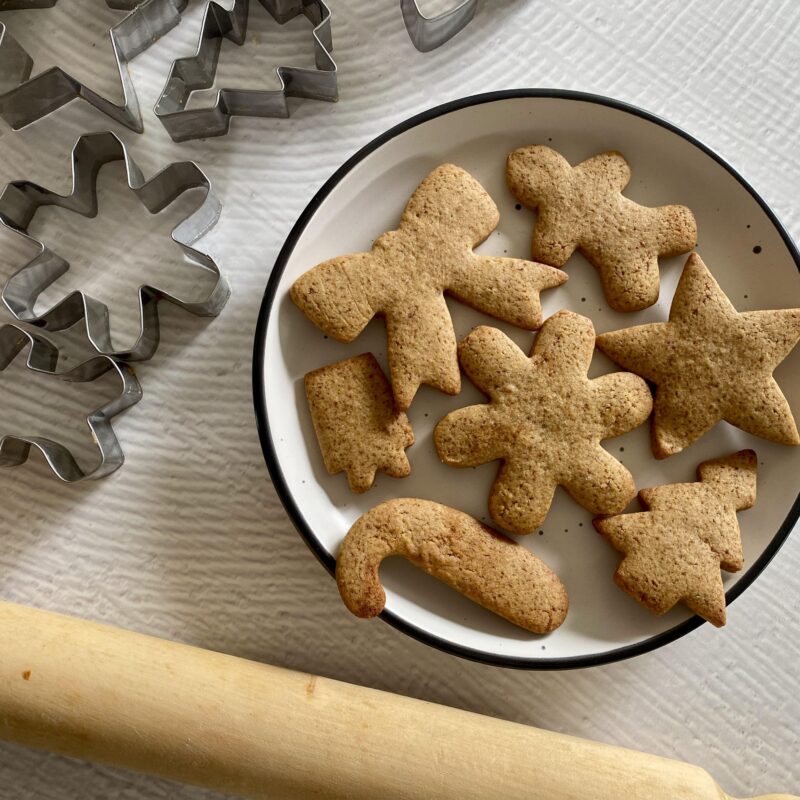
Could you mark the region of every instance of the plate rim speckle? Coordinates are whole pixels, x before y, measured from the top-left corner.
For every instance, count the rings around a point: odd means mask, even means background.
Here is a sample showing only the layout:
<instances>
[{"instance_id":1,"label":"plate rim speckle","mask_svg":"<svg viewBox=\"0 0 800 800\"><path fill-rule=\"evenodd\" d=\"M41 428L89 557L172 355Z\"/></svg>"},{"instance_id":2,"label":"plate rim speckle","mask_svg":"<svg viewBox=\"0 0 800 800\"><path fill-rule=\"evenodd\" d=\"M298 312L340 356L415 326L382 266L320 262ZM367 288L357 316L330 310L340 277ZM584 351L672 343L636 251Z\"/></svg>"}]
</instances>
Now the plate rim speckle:
<instances>
[{"instance_id":1,"label":"plate rim speckle","mask_svg":"<svg viewBox=\"0 0 800 800\"><path fill-rule=\"evenodd\" d=\"M710 147L676 125L639 107L606 96L571 90L528 88L495 91L468 96L441 104L406 119L370 141L342 164L314 195L292 228L279 253L265 289L255 329L252 378L255 413L261 448L275 489L291 520L309 548L331 575L335 574L335 558L326 551L303 516L290 490L273 445L268 416L264 380L267 329L280 281L291 254L309 222L328 195L359 162L393 138L427 121L468 107L511 99L538 98L569 100L606 106L649 121L681 137L718 163L753 197L779 234L800 272L800 251L781 222L763 198L737 170ZM380 617L397 629L419 641L456 656L490 665L529 670L556 670L592 667L620 661L657 649L678 639L705 624L705 620L696 616L641 641L594 654L553 658L531 658L491 653L448 641L406 621L387 609ZM785 542L800 517L800 492L789 513L767 546L750 567L725 594L728 606L744 592L763 571Z\"/></svg>"}]
</instances>

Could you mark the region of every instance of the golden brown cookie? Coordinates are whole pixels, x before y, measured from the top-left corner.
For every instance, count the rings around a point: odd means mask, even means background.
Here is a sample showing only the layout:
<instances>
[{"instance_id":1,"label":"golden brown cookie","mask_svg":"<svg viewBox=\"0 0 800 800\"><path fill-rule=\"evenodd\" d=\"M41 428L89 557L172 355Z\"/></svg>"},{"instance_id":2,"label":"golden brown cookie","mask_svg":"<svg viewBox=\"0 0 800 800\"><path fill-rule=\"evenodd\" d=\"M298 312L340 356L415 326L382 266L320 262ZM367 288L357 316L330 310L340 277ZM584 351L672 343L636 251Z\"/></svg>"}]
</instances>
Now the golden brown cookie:
<instances>
[{"instance_id":1,"label":"golden brown cookie","mask_svg":"<svg viewBox=\"0 0 800 800\"><path fill-rule=\"evenodd\" d=\"M642 490L639 494L640 503L648 511L594 520L595 528L625 555L614 576L617 585L656 614L663 614L681 600L693 611L719 627L726 623L726 601L719 567L731 573L740 570L744 561L736 511L752 507L756 499L756 454L750 449L726 457L707 461L698 466L698 482L666 485Z\"/></svg>"},{"instance_id":2,"label":"golden brown cookie","mask_svg":"<svg viewBox=\"0 0 800 800\"><path fill-rule=\"evenodd\" d=\"M380 235L369 252L337 257L314 267L293 284L290 297L314 324L341 342L354 340L375 315L385 316L391 381L399 409L407 410L420 384L429 384L449 394L458 394L460 386L455 334L443 295L444 291L474 308L521 327L535 330L541 323L540 291L564 283L566 274L544 265L518 259L476 255L472 249L485 240L498 224L499 213L493 200L473 177L457 166L446 164L431 172L413 194L402 215L398 229Z\"/></svg>"},{"instance_id":3,"label":"golden brown cookie","mask_svg":"<svg viewBox=\"0 0 800 800\"><path fill-rule=\"evenodd\" d=\"M459 409L447 415L435 428L434 441L441 460L455 467L473 467L499 458L503 462L490 494L489 509L494 522L517 534L531 533L545 520L556 486L561 485L580 504L593 513L618 513L635 495L635 483L629 471L600 445L600 440L617 436L645 422L652 408L652 398L644 380L630 373L617 372L591 380L587 376L594 348L594 327L588 318L563 310L544 321L529 358L500 330L489 327L476 327L459 345L460 362L467 375L490 399L490 403Z\"/></svg>"},{"instance_id":4,"label":"golden brown cookie","mask_svg":"<svg viewBox=\"0 0 800 800\"><path fill-rule=\"evenodd\" d=\"M791 409L771 373L800 340L800 309L738 313L723 292L696 252L687 261L673 299L668 322L643 325L602 334L597 337L598 348L623 367L657 384L652 425L652 447L656 458L664 458L683 450L719 421L724 420L754 435L780 443L796 445L800 440Z\"/></svg>"},{"instance_id":5,"label":"golden brown cookie","mask_svg":"<svg viewBox=\"0 0 800 800\"><path fill-rule=\"evenodd\" d=\"M341 596L350 611L360 617L374 617L383 610L386 596L379 580L379 567L384 558L394 555L403 556L425 572L439 579L477 603L519 626L535 633L546 633L558 627L564 620L568 609L568 598L564 586L552 570L529 550L464 513L434 502L415 499L393 499L378 505L358 519L345 538L338 555L336 577Z\"/></svg>"},{"instance_id":6,"label":"golden brown cookie","mask_svg":"<svg viewBox=\"0 0 800 800\"><path fill-rule=\"evenodd\" d=\"M622 154L613 151L597 155L573 167L558 153L549 147L538 145L516 149L510 154L507 164L507 182L515 197L527 207L538 210L532 241L532 258L559 267L563 266L577 248L598 269L606 298L613 309L621 311L640 310L657 302L659 291L658 258L678 255L689 251L697 245L697 227L692 212L684 206L674 205L652 208L640 205L623 196L621 192L630 180L630 169Z\"/></svg>"},{"instance_id":7,"label":"golden brown cookie","mask_svg":"<svg viewBox=\"0 0 800 800\"><path fill-rule=\"evenodd\" d=\"M395 411L390 385L372 353L368 353L323 367L307 374L304 383L314 427L328 473L335 474L345 470L351 490L359 493L367 491L374 483L375 473L379 470L393 477L406 477L411 471L404 449L414 444L414 435L405 413Z\"/></svg>"}]
</instances>

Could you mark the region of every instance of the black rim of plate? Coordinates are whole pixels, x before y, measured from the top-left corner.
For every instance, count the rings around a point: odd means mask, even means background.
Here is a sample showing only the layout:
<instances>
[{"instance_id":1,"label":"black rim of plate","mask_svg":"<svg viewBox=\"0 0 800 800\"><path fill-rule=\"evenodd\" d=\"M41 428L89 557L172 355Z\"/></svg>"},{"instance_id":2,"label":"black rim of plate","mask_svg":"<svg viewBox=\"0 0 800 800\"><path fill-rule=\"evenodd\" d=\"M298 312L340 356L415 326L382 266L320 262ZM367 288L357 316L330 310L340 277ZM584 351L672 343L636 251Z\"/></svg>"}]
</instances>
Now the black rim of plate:
<instances>
[{"instance_id":1,"label":"black rim of plate","mask_svg":"<svg viewBox=\"0 0 800 800\"><path fill-rule=\"evenodd\" d=\"M390 140L410 129L430 120L467 107L509 99L532 98L564 99L606 106L647 120L676 134L699 149L728 171L757 202L779 233L800 271L800 253L785 228L758 192L729 164L718 154L693 136L660 117L634 106L608 97L575 91L551 89L514 89L474 95L445 103L411 117L378 136L349 158L325 183L302 212L281 249L269 279L262 302L255 333L253 367L253 392L258 431L265 460L278 495L298 531L314 554L332 576L335 572L335 560L322 546L303 516L287 484L273 445L268 418L263 378L266 333L279 282L294 247L320 205L356 164ZM404 620L389 610L383 610L381 617L400 631L422 642L459 657L498 666L534 670L585 668L619 661L651 651L676 640L704 624L705 620L696 616L640 642L589 655L558 658L531 658L507 656L463 646L441 638ZM800 492L787 517L761 555L726 594L726 603L731 604L760 574L779 550L800 516Z\"/></svg>"}]
</instances>

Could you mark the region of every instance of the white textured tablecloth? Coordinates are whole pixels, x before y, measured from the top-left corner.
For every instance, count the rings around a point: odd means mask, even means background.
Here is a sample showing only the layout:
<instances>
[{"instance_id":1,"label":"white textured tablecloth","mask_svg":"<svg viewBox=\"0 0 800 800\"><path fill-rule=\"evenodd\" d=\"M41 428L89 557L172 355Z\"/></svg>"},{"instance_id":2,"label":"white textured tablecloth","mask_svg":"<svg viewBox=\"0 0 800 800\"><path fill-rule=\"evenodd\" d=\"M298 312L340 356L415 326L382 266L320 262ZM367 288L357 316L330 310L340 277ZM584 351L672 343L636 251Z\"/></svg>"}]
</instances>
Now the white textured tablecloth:
<instances>
[{"instance_id":1,"label":"white textured tablecloth","mask_svg":"<svg viewBox=\"0 0 800 800\"><path fill-rule=\"evenodd\" d=\"M792 536L760 579L730 608L728 628L721 632L706 626L662 650L607 667L563 673L524 673L468 663L417 643L381 622L353 619L339 601L336 588L295 532L270 483L258 443L251 399L251 341L262 291L281 243L313 193L345 158L387 127L430 106L470 93L525 86L570 88L611 95L665 116L718 150L754 184L797 239L800 235L800 79L800 5L790 0L624 0L485 0L471 26L447 45L427 55L413 49L403 27L397 0L332 0L335 55L340 67L340 104L301 102L291 120L237 120L227 138L175 145L150 112L172 58L193 52L202 6L193 2L181 25L132 63L132 71L145 112L144 136L116 127L148 177L170 161L193 158L207 171L224 206L222 220L203 242L225 272L234 293L223 315L210 323L164 306L162 346L154 360L138 369L146 397L116 425L128 459L123 469L103 482L69 487L52 480L41 462L0 473L0 597L69 613L252 658L694 762L705 766L731 794L742 797L779 790L800 792L800 695L799 688L800 536ZM91 224L48 215L36 230L46 236L57 222L72 225L58 242L67 252L91 256L73 278L127 313L129 331L134 288L144 273L157 276L171 247L144 234L153 230L135 205L102 204L123 174L112 166L101 175L101 219ZM12 799L211 798L211 793L0 744L0 797ZM25 178L66 190L70 147L80 132L109 128L105 117L78 101L22 133L0 128L0 181ZM113 66L103 26L119 17L99 0L63 0L55 10L3 14L30 47L42 53L36 20L51 16L63 65L113 90ZM0 381L0 407L50 426L61 426L66 404L44 411L13 398L36 396L20 369ZM294 46L308 45L308 31L298 19L276 52L285 61ZM274 27L264 23L264 44L280 45ZM0 278L8 277L14 261L3 251ZM78 396L91 404L95 389ZM73 7L80 23L69 24Z\"/></svg>"}]
</instances>

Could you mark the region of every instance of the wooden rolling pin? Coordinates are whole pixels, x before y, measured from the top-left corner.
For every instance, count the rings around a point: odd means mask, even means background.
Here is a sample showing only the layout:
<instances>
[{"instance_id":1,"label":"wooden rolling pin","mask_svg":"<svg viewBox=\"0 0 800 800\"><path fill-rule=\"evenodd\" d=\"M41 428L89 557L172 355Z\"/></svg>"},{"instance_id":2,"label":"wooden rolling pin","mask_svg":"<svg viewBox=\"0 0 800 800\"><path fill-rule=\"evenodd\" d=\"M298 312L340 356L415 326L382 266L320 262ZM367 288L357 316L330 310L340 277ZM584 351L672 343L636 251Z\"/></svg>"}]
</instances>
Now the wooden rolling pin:
<instances>
[{"instance_id":1,"label":"wooden rolling pin","mask_svg":"<svg viewBox=\"0 0 800 800\"><path fill-rule=\"evenodd\" d=\"M700 767L275 667L12 604L0 603L0 738L88 760L102 762L247 797L292 800L319 798L358 800L668 800L724 800L728 798ZM785 794L760 800L799 800Z\"/></svg>"}]
</instances>

